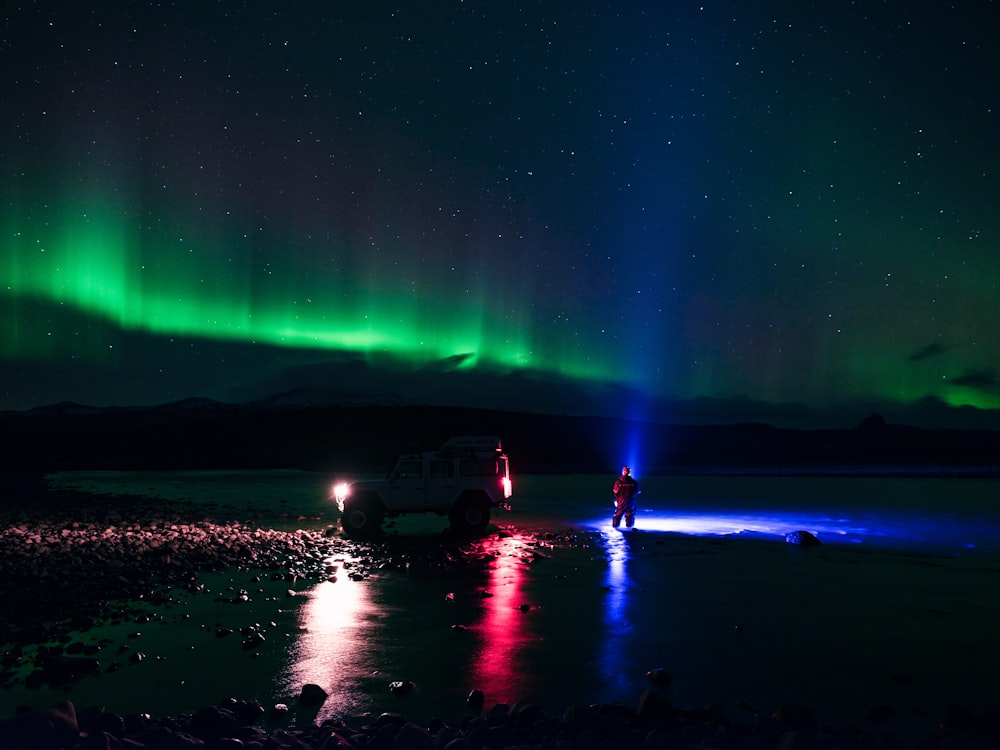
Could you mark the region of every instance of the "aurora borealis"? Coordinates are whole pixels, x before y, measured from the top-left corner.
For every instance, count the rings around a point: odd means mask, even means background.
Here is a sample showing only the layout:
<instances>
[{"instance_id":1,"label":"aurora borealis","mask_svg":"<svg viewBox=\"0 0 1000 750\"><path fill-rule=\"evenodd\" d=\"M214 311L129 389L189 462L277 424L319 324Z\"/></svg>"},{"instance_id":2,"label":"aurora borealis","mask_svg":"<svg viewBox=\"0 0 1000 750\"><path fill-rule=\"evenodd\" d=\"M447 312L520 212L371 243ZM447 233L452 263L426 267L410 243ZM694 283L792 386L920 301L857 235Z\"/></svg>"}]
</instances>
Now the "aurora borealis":
<instances>
[{"instance_id":1,"label":"aurora borealis","mask_svg":"<svg viewBox=\"0 0 1000 750\"><path fill-rule=\"evenodd\" d=\"M997 7L986 1L905 8L902 4L457 2L434 3L13 3L2 12L0 159L0 409L24 409L65 400L95 405L158 403L187 397L248 398L304 384L391 389L420 401L424 384L487 406L563 409L545 394L630 394L629 410L660 402L667 418L724 420L810 418L854 424L872 410L944 422L951 413L1000 409L998 111ZM493 404L474 383L490 383Z\"/></svg>"}]
</instances>

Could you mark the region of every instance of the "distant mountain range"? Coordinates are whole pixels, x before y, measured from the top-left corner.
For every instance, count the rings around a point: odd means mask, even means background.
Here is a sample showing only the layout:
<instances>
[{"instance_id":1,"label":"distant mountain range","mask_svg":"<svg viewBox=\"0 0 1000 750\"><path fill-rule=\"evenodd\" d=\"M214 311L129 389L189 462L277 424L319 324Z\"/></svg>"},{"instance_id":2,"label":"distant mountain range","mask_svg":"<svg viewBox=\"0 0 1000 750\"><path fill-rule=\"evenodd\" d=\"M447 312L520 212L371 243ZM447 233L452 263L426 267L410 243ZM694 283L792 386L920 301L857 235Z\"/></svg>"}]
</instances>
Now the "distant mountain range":
<instances>
[{"instance_id":1,"label":"distant mountain range","mask_svg":"<svg viewBox=\"0 0 1000 750\"><path fill-rule=\"evenodd\" d=\"M84 415L88 414L154 411L161 412L203 410L227 410L301 407L411 406L415 403L397 394L385 393L378 394L355 392L344 392L314 388L296 388L269 397L244 403L227 403L208 398L193 397L153 406L130 406L92 407L69 401L34 408L21 413L32 415Z\"/></svg>"},{"instance_id":2,"label":"distant mountain range","mask_svg":"<svg viewBox=\"0 0 1000 750\"><path fill-rule=\"evenodd\" d=\"M328 471L375 472L387 470L399 453L417 446L431 449L455 434L499 434L515 468L523 472L616 472L626 460L648 473L959 473L1000 474L1000 431L931 429L891 424L874 414L851 429L797 430L756 423L705 426L664 424L621 419L421 405L392 393L337 392L319 389L298 389L239 405L195 397L150 407L94 407L66 402L21 412L0 412L0 469L49 472L67 470L294 468Z\"/></svg>"}]
</instances>

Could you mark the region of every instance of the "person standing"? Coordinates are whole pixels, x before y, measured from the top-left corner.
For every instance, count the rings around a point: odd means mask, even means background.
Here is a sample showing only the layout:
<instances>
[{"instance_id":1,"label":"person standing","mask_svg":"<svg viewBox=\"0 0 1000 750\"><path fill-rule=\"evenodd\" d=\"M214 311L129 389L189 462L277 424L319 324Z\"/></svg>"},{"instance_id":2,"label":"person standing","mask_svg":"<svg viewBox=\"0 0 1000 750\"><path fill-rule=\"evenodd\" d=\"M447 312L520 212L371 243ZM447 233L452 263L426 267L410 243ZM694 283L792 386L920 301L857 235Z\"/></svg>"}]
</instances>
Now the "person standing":
<instances>
[{"instance_id":1,"label":"person standing","mask_svg":"<svg viewBox=\"0 0 1000 750\"><path fill-rule=\"evenodd\" d=\"M635 498L641 491L637 482L632 476L629 466L624 466L620 475L616 480L613 487L613 493L616 500L616 507L612 521L613 527L618 528L624 516L627 529L633 527L636 508Z\"/></svg>"}]
</instances>

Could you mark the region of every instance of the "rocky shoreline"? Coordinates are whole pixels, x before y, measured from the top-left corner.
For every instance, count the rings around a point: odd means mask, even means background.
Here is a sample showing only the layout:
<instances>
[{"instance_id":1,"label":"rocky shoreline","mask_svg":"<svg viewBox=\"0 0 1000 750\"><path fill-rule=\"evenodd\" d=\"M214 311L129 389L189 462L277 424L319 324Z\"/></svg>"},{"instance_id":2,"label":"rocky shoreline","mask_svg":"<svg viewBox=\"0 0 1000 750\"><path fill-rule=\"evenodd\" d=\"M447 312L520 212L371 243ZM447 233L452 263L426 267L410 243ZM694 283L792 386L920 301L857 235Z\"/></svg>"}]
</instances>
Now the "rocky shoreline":
<instances>
[{"instance_id":1,"label":"rocky shoreline","mask_svg":"<svg viewBox=\"0 0 1000 750\"><path fill-rule=\"evenodd\" d=\"M885 750L908 747L917 750L986 750L997 747L1000 739L996 726L975 717L958 714L935 735L906 742L890 733L862 732L849 728L834 730L819 726L807 707L787 703L768 715L757 715L747 722L736 722L713 708L678 709L653 687L641 694L635 707L618 704L574 705L555 715L534 703L497 704L484 711L477 705L476 694L469 695L470 711L453 724L437 718L420 725L398 712L387 712L353 721L333 720L298 728L283 721L289 707L279 704L267 711L259 701L231 698L188 714L155 718L147 714L120 715L99 707L79 711L68 701L44 710L20 708L12 718L0 721L0 746L9 750L116 750L128 748L207 748L211 750L234 750L238 748L308 750L500 750L513 748L543 750L617 750L645 748L651 750ZM325 695L316 685L305 685L299 701L324 701Z\"/></svg>"},{"instance_id":2,"label":"rocky shoreline","mask_svg":"<svg viewBox=\"0 0 1000 750\"><path fill-rule=\"evenodd\" d=\"M79 629L95 618L114 616L118 602L142 598L155 602L170 596L171 588L195 586L200 573L225 569L231 566L283 572L290 577L322 577L324 559L343 550L343 541L311 530L279 531L232 518L236 509L218 507L213 515L197 504L171 503L167 508L141 497L118 496L110 497L74 492L51 492L27 505L0 510L0 641L11 634L40 636L46 633L25 634L25 630ZM32 596L24 598L25 582L32 582Z\"/></svg>"},{"instance_id":3,"label":"rocky shoreline","mask_svg":"<svg viewBox=\"0 0 1000 750\"><path fill-rule=\"evenodd\" d=\"M283 531L273 528L275 520L232 508L173 503L166 507L147 498L93 495L76 492L46 492L42 497L0 504L0 642L10 644L0 656L0 691L22 673L29 649L34 661L28 680L72 686L74 680L100 669L94 654L74 650L69 634L84 632L100 622L131 617L130 602L169 603L176 590L199 587L198 574L234 568L257 571L279 581L322 580L335 574L328 562L331 557L348 554L359 562L346 574L363 578L373 567L471 568L485 564L478 549L443 537L440 543L411 549L345 540L319 519L297 519L310 528ZM467 714L452 721L441 717L419 725L397 711L297 725L294 711L282 703L266 707L254 698L227 698L189 714L158 717L148 714L120 714L68 700L50 708L10 707L0 714L0 747L11 750L116 748L285 748L334 750L472 750L534 747L540 750L600 750L616 748L782 748L995 748L1000 746L997 723L955 707L933 736L905 741L879 729L876 715L867 729L822 727L807 707L789 703L768 712L748 711L748 718L739 722L711 707L678 708L667 698L662 674L650 673L650 685L631 706L616 704L573 705L555 714L533 702L484 706L482 693L470 693ZM304 707L322 705L328 697L317 685L304 685L298 700ZM570 542L550 534L549 543Z\"/></svg>"}]
</instances>

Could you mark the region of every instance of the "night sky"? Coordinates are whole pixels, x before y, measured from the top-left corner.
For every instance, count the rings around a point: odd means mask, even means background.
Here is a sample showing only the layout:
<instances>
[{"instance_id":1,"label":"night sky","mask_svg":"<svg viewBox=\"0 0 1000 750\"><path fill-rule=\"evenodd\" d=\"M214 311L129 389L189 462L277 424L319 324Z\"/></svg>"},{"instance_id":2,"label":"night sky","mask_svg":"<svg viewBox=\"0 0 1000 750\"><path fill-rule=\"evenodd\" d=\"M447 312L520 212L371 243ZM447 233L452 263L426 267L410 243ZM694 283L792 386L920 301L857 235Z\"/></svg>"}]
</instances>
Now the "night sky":
<instances>
[{"instance_id":1,"label":"night sky","mask_svg":"<svg viewBox=\"0 0 1000 750\"><path fill-rule=\"evenodd\" d=\"M25 409L67 400L95 406L155 404L194 396L241 402L300 387L493 407L609 412L682 421L770 421L777 424L851 426L873 412L927 426L1000 423L1000 58L995 39L1000 13L996 3L794 2L442 2L13 2L0 11L0 409Z\"/></svg>"}]
</instances>

